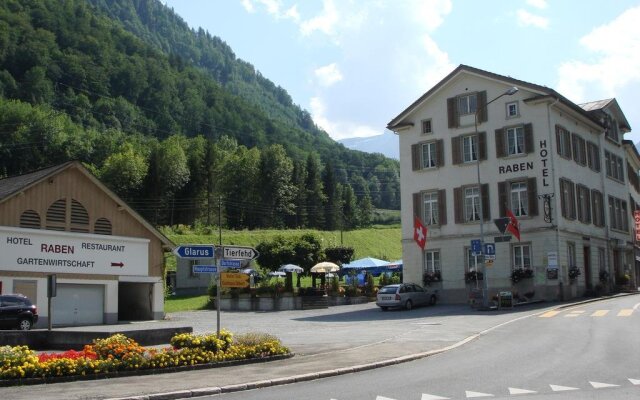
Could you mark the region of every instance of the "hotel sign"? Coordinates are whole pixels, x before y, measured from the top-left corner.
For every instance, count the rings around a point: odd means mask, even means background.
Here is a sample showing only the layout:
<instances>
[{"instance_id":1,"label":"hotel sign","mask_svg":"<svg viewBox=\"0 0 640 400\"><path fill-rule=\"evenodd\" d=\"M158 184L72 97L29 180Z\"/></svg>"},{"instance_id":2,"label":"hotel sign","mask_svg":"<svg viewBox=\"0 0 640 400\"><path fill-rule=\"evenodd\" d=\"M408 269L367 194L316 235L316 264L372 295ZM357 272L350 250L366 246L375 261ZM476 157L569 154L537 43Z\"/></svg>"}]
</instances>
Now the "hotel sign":
<instances>
[{"instance_id":1,"label":"hotel sign","mask_svg":"<svg viewBox=\"0 0 640 400\"><path fill-rule=\"evenodd\" d=\"M640 210L635 210L634 212L635 232L635 238L636 242L640 242Z\"/></svg>"},{"instance_id":2,"label":"hotel sign","mask_svg":"<svg viewBox=\"0 0 640 400\"><path fill-rule=\"evenodd\" d=\"M64 273L87 274L148 276L149 272L149 240L137 238L104 235L88 234L8 227L0 227L0 270L48 273Z\"/></svg>"}]
</instances>

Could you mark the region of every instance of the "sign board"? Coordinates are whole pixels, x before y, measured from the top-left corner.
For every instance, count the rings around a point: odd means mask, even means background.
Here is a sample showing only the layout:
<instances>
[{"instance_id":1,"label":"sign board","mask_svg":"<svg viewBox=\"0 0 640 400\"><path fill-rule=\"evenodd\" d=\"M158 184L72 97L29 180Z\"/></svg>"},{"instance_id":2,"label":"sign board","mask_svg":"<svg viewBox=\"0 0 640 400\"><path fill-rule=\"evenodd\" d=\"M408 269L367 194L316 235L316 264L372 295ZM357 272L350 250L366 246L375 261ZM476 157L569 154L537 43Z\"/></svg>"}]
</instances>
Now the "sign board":
<instances>
[{"instance_id":1,"label":"sign board","mask_svg":"<svg viewBox=\"0 0 640 400\"><path fill-rule=\"evenodd\" d=\"M484 243L484 254L487 256L491 256L491 255L495 256L495 243Z\"/></svg>"},{"instance_id":2,"label":"sign board","mask_svg":"<svg viewBox=\"0 0 640 400\"><path fill-rule=\"evenodd\" d=\"M503 218L494 219L494 222L501 234L504 234L508 225L510 221L511 220L507 217L503 217Z\"/></svg>"},{"instance_id":3,"label":"sign board","mask_svg":"<svg viewBox=\"0 0 640 400\"><path fill-rule=\"evenodd\" d=\"M181 258L188 259L214 258L215 254L215 249L213 245L204 245L201 244L197 245L182 245L177 247L172 251L175 255Z\"/></svg>"},{"instance_id":4,"label":"sign board","mask_svg":"<svg viewBox=\"0 0 640 400\"><path fill-rule=\"evenodd\" d=\"M249 286L249 276L248 274L228 272L222 272L220 276L221 287L230 288L243 288Z\"/></svg>"},{"instance_id":5,"label":"sign board","mask_svg":"<svg viewBox=\"0 0 640 400\"><path fill-rule=\"evenodd\" d=\"M553 251L547 253L547 268L550 269L557 269L558 267L558 256L557 252Z\"/></svg>"},{"instance_id":6,"label":"sign board","mask_svg":"<svg viewBox=\"0 0 640 400\"><path fill-rule=\"evenodd\" d=\"M225 259L246 260L252 260L258 257L259 253L255 249L251 247L237 246L223 246L223 257L221 257Z\"/></svg>"},{"instance_id":7,"label":"sign board","mask_svg":"<svg viewBox=\"0 0 640 400\"><path fill-rule=\"evenodd\" d=\"M241 260L236 260L220 259L220 267L228 268L237 269L241 268Z\"/></svg>"},{"instance_id":8,"label":"sign board","mask_svg":"<svg viewBox=\"0 0 640 400\"><path fill-rule=\"evenodd\" d=\"M503 242L507 242L511 241L511 237L513 236L498 236L493 238L496 243Z\"/></svg>"},{"instance_id":9,"label":"sign board","mask_svg":"<svg viewBox=\"0 0 640 400\"><path fill-rule=\"evenodd\" d=\"M212 265L193 265L192 267L193 273L216 273L218 270L216 266Z\"/></svg>"},{"instance_id":10,"label":"sign board","mask_svg":"<svg viewBox=\"0 0 640 400\"><path fill-rule=\"evenodd\" d=\"M46 273L100 274L105 275L128 275L149 276L149 239L81 233L7 227L0 227L0 269L14 271Z\"/></svg>"},{"instance_id":11,"label":"sign board","mask_svg":"<svg viewBox=\"0 0 640 400\"><path fill-rule=\"evenodd\" d=\"M634 211L635 231L635 238L636 242L640 242L640 210L636 210Z\"/></svg>"},{"instance_id":12,"label":"sign board","mask_svg":"<svg viewBox=\"0 0 640 400\"><path fill-rule=\"evenodd\" d=\"M484 263L486 268L487 267L493 267L494 262L495 258L495 256L494 254L493 258L485 258Z\"/></svg>"},{"instance_id":13,"label":"sign board","mask_svg":"<svg viewBox=\"0 0 640 400\"><path fill-rule=\"evenodd\" d=\"M475 240L471 240L471 245L472 255L475 256L482 254L482 249L481 240L477 239Z\"/></svg>"}]
</instances>

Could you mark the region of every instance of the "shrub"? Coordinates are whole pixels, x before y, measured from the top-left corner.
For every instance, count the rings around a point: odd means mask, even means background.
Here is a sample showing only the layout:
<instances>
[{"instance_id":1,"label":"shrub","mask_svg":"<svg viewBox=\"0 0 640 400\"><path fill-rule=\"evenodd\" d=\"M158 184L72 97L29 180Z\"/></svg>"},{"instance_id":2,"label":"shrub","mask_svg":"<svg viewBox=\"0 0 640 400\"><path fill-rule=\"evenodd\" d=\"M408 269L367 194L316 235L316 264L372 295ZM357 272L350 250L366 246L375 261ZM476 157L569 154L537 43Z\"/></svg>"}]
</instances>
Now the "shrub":
<instances>
[{"instance_id":1,"label":"shrub","mask_svg":"<svg viewBox=\"0 0 640 400\"><path fill-rule=\"evenodd\" d=\"M122 334L116 334L107 338L94 340L90 348L91 351L95 352L100 359L107 359L111 358L121 360L125 354L133 353L144 354L145 349L134 340Z\"/></svg>"}]
</instances>

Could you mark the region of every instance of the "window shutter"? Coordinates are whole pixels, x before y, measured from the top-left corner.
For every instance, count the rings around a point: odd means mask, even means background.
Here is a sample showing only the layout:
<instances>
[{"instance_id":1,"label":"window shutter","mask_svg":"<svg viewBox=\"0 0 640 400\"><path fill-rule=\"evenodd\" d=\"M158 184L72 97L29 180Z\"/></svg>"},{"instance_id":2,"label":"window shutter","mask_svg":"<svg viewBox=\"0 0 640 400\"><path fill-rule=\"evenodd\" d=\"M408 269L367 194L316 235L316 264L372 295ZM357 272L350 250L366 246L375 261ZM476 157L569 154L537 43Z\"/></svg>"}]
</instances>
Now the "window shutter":
<instances>
[{"instance_id":1,"label":"window shutter","mask_svg":"<svg viewBox=\"0 0 640 400\"><path fill-rule=\"evenodd\" d=\"M555 126L556 136L556 143L557 153L562 156L563 155L561 145L561 140L560 133L561 135L560 129L558 125Z\"/></svg>"},{"instance_id":2,"label":"window shutter","mask_svg":"<svg viewBox=\"0 0 640 400\"><path fill-rule=\"evenodd\" d=\"M440 139L436 141L436 152L437 156L436 163L438 167L443 167L444 165L444 152L443 139Z\"/></svg>"},{"instance_id":3,"label":"window shutter","mask_svg":"<svg viewBox=\"0 0 640 400\"><path fill-rule=\"evenodd\" d=\"M462 188L458 187L454 189L454 215L455 223L462 223L464 218L463 219L462 198Z\"/></svg>"},{"instance_id":4,"label":"window shutter","mask_svg":"<svg viewBox=\"0 0 640 400\"><path fill-rule=\"evenodd\" d=\"M508 183L506 182L498 182L499 202L499 216L503 218L506 214L506 210L508 206Z\"/></svg>"},{"instance_id":5,"label":"window shutter","mask_svg":"<svg viewBox=\"0 0 640 400\"><path fill-rule=\"evenodd\" d=\"M500 128L502 129L496 129L495 132L496 154L496 158L501 158L506 156L504 141L504 129Z\"/></svg>"},{"instance_id":6,"label":"window shutter","mask_svg":"<svg viewBox=\"0 0 640 400\"><path fill-rule=\"evenodd\" d=\"M528 204L529 208L529 216L538 216L537 185L537 180L534 176L534 178L529 178L527 181Z\"/></svg>"},{"instance_id":7,"label":"window shutter","mask_svg":"<svg viewBox=\"0 0 640 400\"><path fill-rule=\"evenodd\" d=\"M566 185L566 181L562 179L560 179L560 185L561 205L561 213L564 218L567 218L567 200L565 195Z\"/></svg>"},{"instance_id":8,"label":"window shutter","mask_svg":"<svg viewBox=\"0 0 640 400\"><path fill-rule=\"evenodd\" d=\"M484 221L489 221L490 219L490 213L489 192L489 185L487 184L482 184L481 187L482 204L483 212L483 217Z\"/></svg>"},{"instance_id":9,"label":"window shutter","mask_svg":"<svg viewBox=\"0 0 640 400\"><path fill-rule=\"evenodd\" d=\"M443 189L438 191L438 199L439 225L446 225L447 223L446 202L446 191Z\"/></svg>"},{"instance_id":10,"label":"window shutter","mask_svg":"<svg viewBox=\"0 0 640 400\"><path fill-rule=\"evenodd\" d=\"M461 164L462 160L461 136L456 136L456 137L452 137L451 141L452 145L452 162L454 165Z\"/></svg>"},{"instance_id":11,"label":"window shutter","mask_svg":"<svg viewBox=\"0 0 640 400\"><path fill-rule=\"evenodd\" d=\"M528 123L524 125L524 133L525 149L525 154L534 153L533 136L532 124Z\"/></svg>"},{"instance_id":12,"label":"window shutter","mask_svg":"<svg viewBox=\"0 0 640 400\"><path fill-rule=\"evenodd\" d=\"M423 219L422 210L422 193L418 192L413 194L413 211L415 216L418 216L421 220Z\"/></svg>"},{"instance_id":13,"label":"window shutter","mask_svg":"<svg viewBox=\"0 0 640 400\"><path fill-rule=\"evenodd\" d=\"M421 145L419 144L414 144L411 146L412 162L412 171L416 171L421 169L421 160L420 149Z\"/></svg>"},{"instance_id":14,"label":"window shutter","mask_svg":"<svg viewBox=\"0 0 640 400\"><path fill-rule=\"evenodd\" d=\"M573 153L573 158L576 163L580 163L579 146L579 142L578 135L574 133L573 135L572 133L572 139L571 141Z\"/></svg>"},{"instance_id":15,"label":"window shutter","mask_svg":"<svg viewBox=\"0 0 640 400\"><path fill-rule=\"evenodd\" d=\"M458 116L457 99L456 97L452 97L447 99L448 122L448 127L451 128L457 128L458 126Z\"/></svg>"},{"instance_id":16,"label":"window shutter","mask_svg":"<svg viewBox=\"0 0 640 400\"><path fill-rule=\"evenodd\" d=\"M565 157L567 157L569 159L573 158L572 157L571 135L568 130L565 130L563 133L565 138L566 148L566 152Z\"/></svg>"},{"instance_id":17,"label":"window shutter","mask_svg":"<svg viewBox=\"0 0 640 400\"><path fill-rule=\"evenodd\" d=\"M479 160L486 160L487 158L487 153L486 136L486 132L479 132L478 135L479 155Z\"/></svg>"},{"instance_id":18,"label":"window shutter","mask_svg":"<svg viewBox=\"0 0 640 400\"><path fill-rule=\"evenodd\" d=\"M575 220L576 218L576 202L575 185L574 183L569 181L568 185L570 196L569 212L569 216L570 218Z\"/></svg>"},{"instance_id":19,"label":"window shutter","mask_svg":"<svg viewBox=\"0 0 640 400\"><path fill-rule=\"evenodd\" d=\"M478 122L485 122L488 120L487 103L487 93L486 91L482 91L477 93L476 97L476 101L477 109L481 111L478 115Z\"/></svg>"}]
</instances>

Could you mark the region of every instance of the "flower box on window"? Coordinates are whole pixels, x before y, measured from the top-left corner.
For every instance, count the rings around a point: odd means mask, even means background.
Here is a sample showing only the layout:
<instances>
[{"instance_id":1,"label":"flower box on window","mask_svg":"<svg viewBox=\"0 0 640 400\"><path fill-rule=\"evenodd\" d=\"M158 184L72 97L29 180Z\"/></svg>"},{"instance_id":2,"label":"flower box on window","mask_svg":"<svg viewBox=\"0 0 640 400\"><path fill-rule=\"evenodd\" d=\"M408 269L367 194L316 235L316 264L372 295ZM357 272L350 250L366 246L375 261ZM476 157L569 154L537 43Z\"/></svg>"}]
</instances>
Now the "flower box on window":
<instances>
[{"instance_id":1,"label":"flower box on window","mask_svg":"<svg viewBox=\"0 0 640 400\"><path fill-rule=\"evenodd\" d=\"M465 272L465 282L469 283L481 280L483 280L483 274L484 273L475 271Z\"/></svg>"},{"instance_id":2,"label":"flower box on window","mask_svg":"<svg viewBox=\"0 0 640 400\"><path fill-rule=\"evenodd\" d=\"M570 280L573 281L579 276L581 275L581 273L580 269L576 266L571 266L568 271L568 275Z\"/></svg>"},{"instance_id":3,"label":"flower box on window","mask_svg":"<svg viewBox=\"0 0 640 400\"><path fill-rule=\"evenodd\" d=\"M523 279L532 278L533 276L533 270L530 268L516 268L512 271L511 275L511 279L513 283L517 283Z\"/></svg>"},{"instance_id":4,"label":"flower box on window","mask_svg":"<svg viewBox=\"0 0 640 400\"><path fill-rule=\"evenodd\" d=\"M423 275L423 285L428 286L432 283L441 281L441 275L440 271L437 271L433 272L425 272Z\"/></svg>"}]
</instances>

